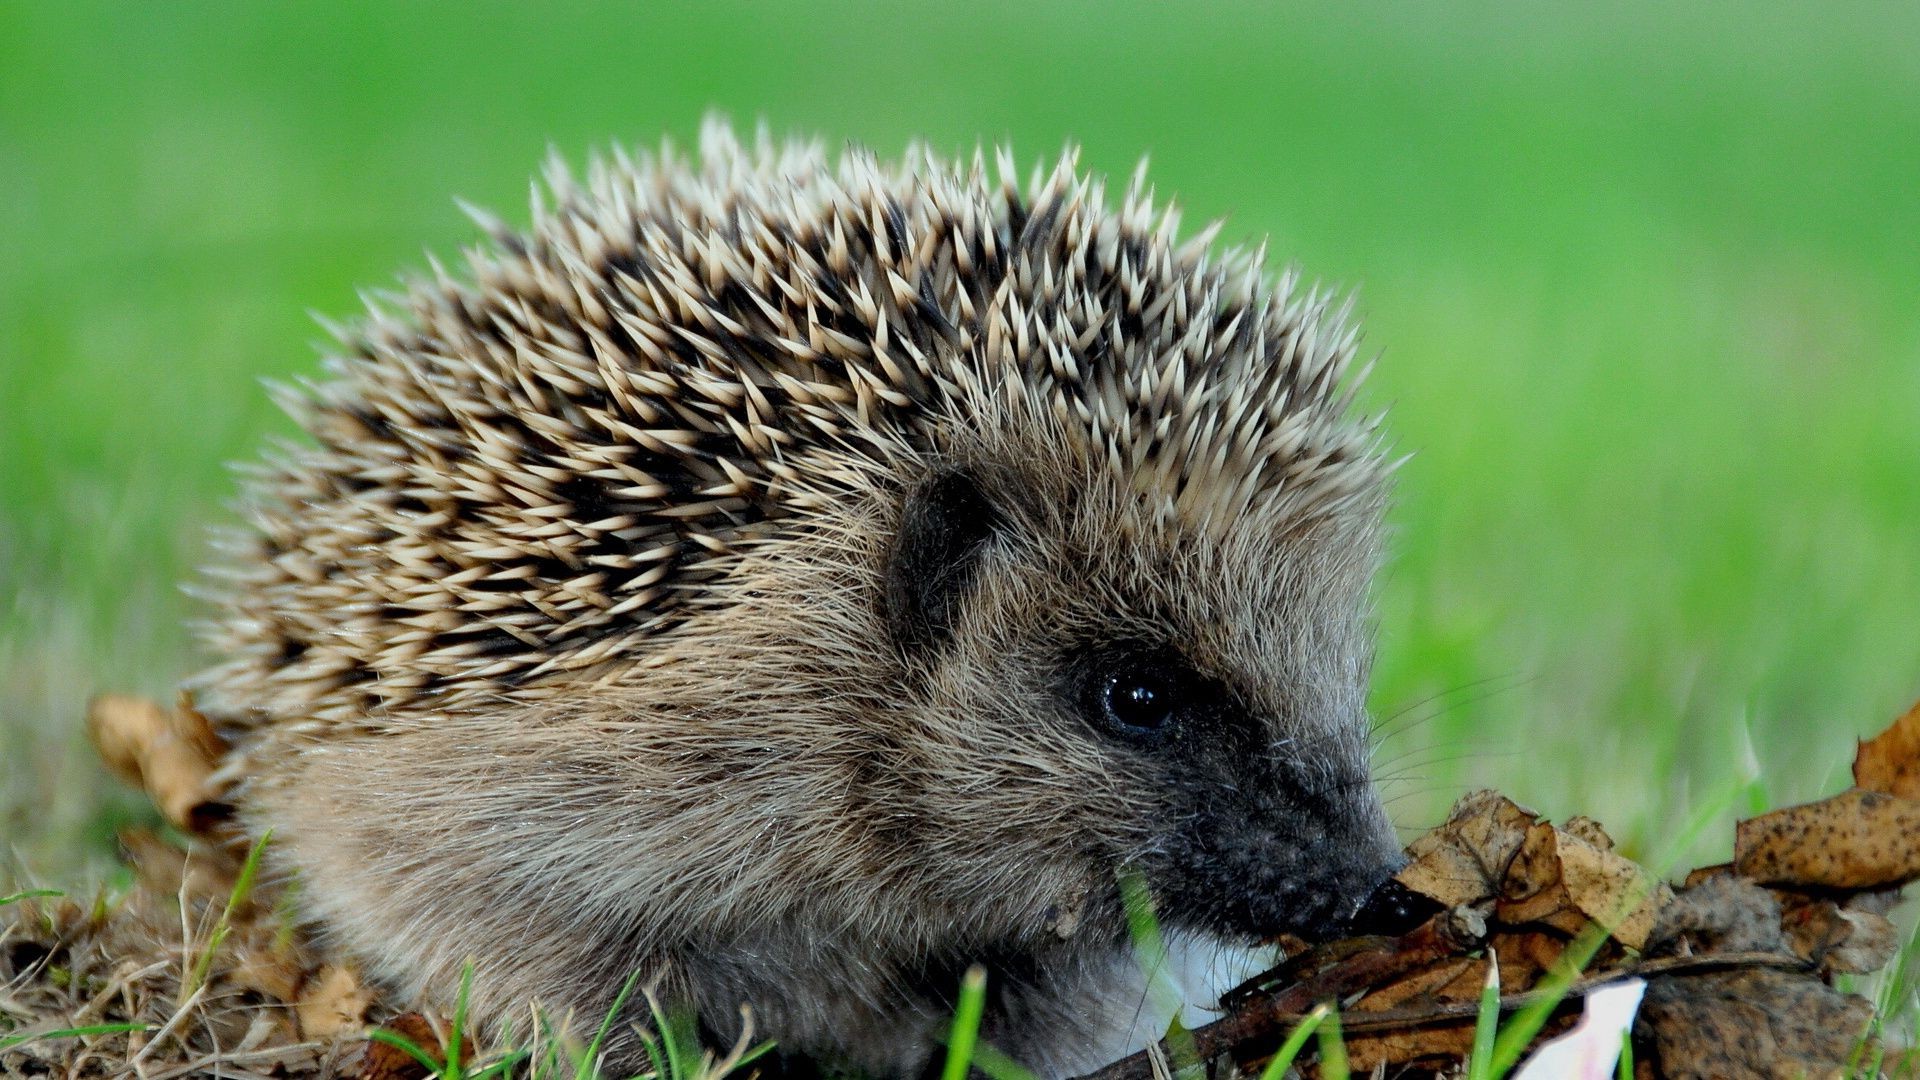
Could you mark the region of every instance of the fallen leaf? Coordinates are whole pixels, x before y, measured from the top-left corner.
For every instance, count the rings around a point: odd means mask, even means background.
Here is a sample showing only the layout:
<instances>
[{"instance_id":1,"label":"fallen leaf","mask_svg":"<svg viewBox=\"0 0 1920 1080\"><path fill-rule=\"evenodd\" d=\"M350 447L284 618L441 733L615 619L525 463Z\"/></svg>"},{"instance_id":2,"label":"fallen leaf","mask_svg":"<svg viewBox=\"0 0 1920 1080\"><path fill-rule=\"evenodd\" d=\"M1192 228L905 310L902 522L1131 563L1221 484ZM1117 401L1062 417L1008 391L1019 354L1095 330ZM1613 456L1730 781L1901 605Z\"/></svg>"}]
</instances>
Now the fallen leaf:
<instances>
[{"instance_id":1,"label":"fallen leaf","mask_svg":"<svg viewBox=\"0 0 1920 1080\"><path fill-rule=\"evenodd\" d=\"M1900 947L1900 934L1890 919L1878 913L1844 908L1831 899L1818 897L1798 897L1783 905L1781 924L1794 953L1827 972L1856 974L1877 971L1892 960Z\"/></svg>"},{"instance_id":2,"label":"fallen leaf","mask_svg":"<svg viewBox=\"0 0 1920 1080\"><path fill-rule=\"evenodd\" d=\"M1512 860L1521 848L1538 815L1489 789L1470 793L1456 802L1445 823L1414 841L1407 851L1411 861L1395 877L1399 883L1450 908L1498 896Z\"/></svg>"},{"instance_id":3,"label":"fallen leaf","mask_svg":"<svg viewBox=\"0 0 1920 1080\"><path fill-rule=\"evenodd\" d=\"M1661 906L1671 898L1671 889L1654 881L1636 864L1611 850L1611 843L1596 826L1582 829L1609 845L1601 847L1581 836L1540 821L1531 825L1510 861L1495 911L1497 920L1508 925L1543 924L1570 934L1579 932L1590 921L1608 927L1614 939L1633 949L1643 949Z\"/></svg>"},{"instance_id":4,"label":"fallen leaf","mask_svg":"<svg viewBox=\"0 0 1920 1080\"><path fill-rule=\"evenodd\" d=\"M1653 880L1640 866L1611 850L1600 848L1569 834L1561 834L1558 844L1564 886L1572 903L1590 919L1606 927L1614 939L1631 948L1643 949L1652 931L1660 909L1673 898L1669 886Z\"/></svg>"},{"instance_id":5,"label":"fallen leaf","mask_svg":"<svg viewBox=\"0 0 1920 1080\"><path fill-rule=\"evenodd\" d=\"M203 832L227 816L225 805L219 802L210 780L221 746L204 717L188 705L189 713L172 712L146 699L128 695L102 694L89 703L87 728L104 763L118 776L144 789L169 822L189 832Z\"/></svg>"},{"instance_id":6,"label":"fallen leaf","mask_svg":"<svg viewBox=\"0 0 1920 1080\"><path fill-rule=\"evenodd\" d=\"M1652 941L1664 952L1691 955L1715 951L1777 953L1790 951L1783 933L1781 899L1775 892L1731 873L1715 873L1681 889L1674 899L1663 908Z\"/></svg>"},{"instance_id":7,"label":"fallen leaf","mask_svg":"<svg viewBox=\"0 0 1920 1080\"><path fill-rule=\"evenodd\" d=\"M1876 737L1858 743L1853 769L1855 784L1858 788L1920 801L1920 702L1916 704Z\"/></svg>"},{"instance_id":8,"label":"fallen leaf","mask_svg":"<svg viewBox=\"0 0 1920 1080\"><path fill-rule=\"evenodd\" d=\"M1529 930L1503 932L1490 936L1486 945L1497 954L1499 962L1500 982L1505 991L1515 993L1531 989L1541 976L1558 964L1567 947L1567 938L1547 931Z\"/></svg>"},{"instance_id":9,"label":"fallen leaf","mask_svg":"<svg viewBox=\"0 0 1920 1080\"><path fill-rule=\"evenodd\" d=\"M1797 973L1762 968L1681 978L1663 977L1651 980L1641 1012L1641 1026L1655 1049L1656 1074L1666 1080L1810 1080L1842 1076L1871 1018L1873 1009L1865 999L1845 994Z\"/></svg>"},{"instance_id":10,"label":"fallen leaf","mask_svg":"<svg viewBox=\"0 0 1920 1080\"><path fill-rule=\"evenodd\" d=\"M1549 890L1560 883L1563 875L1559 861L1556 831L1550 823L1540 821L1529 826L1517 851L1513 854L1501 883L1500 894L1503 900L1524 900Z\"/></svg>"},{"instance_id":11,"label":"fallen leaf","mask_svg":"<svg viewBox=\"0 0 1920 1080\"><path fill-rule=\"evenodd\" d=\"M1350 1008L1355 1011L1382 1011L1409 1005L1477 1000L1480 990L1486 979L1487 960L1461 957L1443 961L1422 971L1416 972L1362 998Z\"/></svg>"},{"instance_id":12,"label":"fallen leaf","mask_svg":"<svg viewBox=\"0 0 1920 1080\"><path fill-rule=\"evenodd\" d=\"M1378 1033L1349 1033L1344 1038L1350 1070L1363 1077L1382 1066L1426 1062L1457 1062L1471 1052L1475 1027L1471 1019Z\"/></svg>"},{"instance_id":13,"label":"fallen leaf","mask_svg":"<svg viewBox=\"0 0 1920 1080\"><path fill-rule=\"evenodd\" d=\"M1605 851L1612 851L1615 846L1613 839L1595 819L1582 815L1568 819L1561 827L1561 830Z\"/></svg>"},{"instance_id":14,"label":"fallen leaf","mask_svg":"<svg viewBox=\"0 0 1920 1080\"><path fill-rule=\"evenodd\" d=\"M1701 867L1689 871L1683 882L1683 888L1691 888L1709 880L1735 877L1735 872L1733 864L1729 862Z\"/></svg>"},{"instance_id":15,"label":"fallen leaf","mask_svg":"<svg viewBox=\"0 0 1920 1080\"><path fill-rule=\"evenodd\" d=\"M385 1042L369 1039L356 1080L424 1080L432 1071L404 1049ZM380 1025L384 1030L400 1036L411 1042L429 1057L437 1061L443 1060L444 1052L440 1038L430 1023L420 1013L405 1013Z\"/></svg>"},{"instance_id":16,"label":"fallen leaf","mask_svg":"<svg viewBox=\"0 0 1920 1080\"><path fill-rule=\"evenodd\" d=\"M1783 809L1739 822L1736 835L1735 868L1740 875L1765 884L1860 890L1903 884L1920 876L1920 802L1854 789L1822 801Z\"/></svg>"}]
</instances>

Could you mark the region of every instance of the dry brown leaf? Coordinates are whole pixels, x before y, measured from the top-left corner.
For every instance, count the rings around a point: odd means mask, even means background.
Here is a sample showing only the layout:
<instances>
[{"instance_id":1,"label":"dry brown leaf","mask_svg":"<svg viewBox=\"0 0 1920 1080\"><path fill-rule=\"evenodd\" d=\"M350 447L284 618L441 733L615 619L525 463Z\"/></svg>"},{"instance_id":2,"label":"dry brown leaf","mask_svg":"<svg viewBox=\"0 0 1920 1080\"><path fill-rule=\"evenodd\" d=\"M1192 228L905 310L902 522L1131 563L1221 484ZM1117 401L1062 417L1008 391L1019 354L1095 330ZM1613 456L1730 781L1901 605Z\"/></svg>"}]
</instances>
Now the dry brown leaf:
<instances>
[{"instance_id":1,"label":"dry brown leaf","mask_svg":"<svg viewBox=\"0 0 1920 1080\"><path fill-rule=\"evenodd\" d=\"M1572 903L1563 884L1557 881L1553 885L1519 901L1498 901L1495 910L1495 918L1498 923L1510 926L1539 925L1565 929L1568 922L1574 922L1572 929L1577 931L1585 922L1585 918Z\"/></svg>"},{"instance_id":2,"label":"dry brown leaf","mask_svg":"<svg viewBox=\"0 0 1920 1080\"><path fill-rule=\"evenodd\" d=\"M1635 1031L1649 1035L1656 1051L1657 1075L1667 1080L1793 1080L1842 1076L1873 1011L1866 999L1840 993L1821 982L1796 973L1761 968L1679 978L1663 977L1650 981Z\"/></svg>"},{"instance_id":3,"label":"dry brown leaf","mask_svg":"<svg viewBox=\"0 0 1920 1080\"><path fill-rule=\"evenodd\" d=\"M1738 823L1734 862L1738 874L1766 884L1860 890L1903 884L1920 876L1920 802L1854 789L1822 801L1775 811Z\"/></svg>"},{"instance_id":4,"label":"dry brown leaf","mask_svg":"<svg viewBox=\"0 0 1920 1080\"><path fill-rule=\"evenodd\" d=\"M1916 704L1876 737L1858 743L1853 769L1855 784L1858 788L1920 801L1920 702Z\"/></svg>"},{"instance_id":5,"label":"dry brown leaf","mask_svg":"<svg viewBox=\"0 0 1920 1080\"><path fill-rule=\"evenodd\" d=\"M350 968L330 964L319 971L304 985L294 1006L301 1033L309 1039L328 1039L360 1032L366 1025L366 1016L374 995Z\"/></svg>"},{"instance_id":6,"label":"dry brown leaf","mask_svg":"<svg viewBox=\"0 0 1920 1080\"><path fill-rule=\"evenodd\" d=\"M1682 887L1690 889L1709 880L1735 876L1735 871L1732 863L1723 863L1698 868L1691 870L1684 879Z\"/></svg>"},{"instance_id":7,"label":"dry brown leaf","mask_svg":"<svg viewBox=\"0 0 1920 1080\"><path fill-rule=\"evenodd\" d=\"M1456 802L1445 823L1414 841L1407 851L1412 861L1395 876L1401 884L1450 908L1498 896L1512 859L1520 849L1538 815L1490 789L1470 793Z\"/></svg>"},{"instance_id":8,"label":"dry brown leaf","mask_svg":"<svg viewBox=\"0 0 1920 1080\"><path fill-rule=\"evenodd\" d=\"M1582 815L1568 819L1561 827L1561 830L1582 840L1591 845L1604 851L1612 851L1615 846L1613 839L1595 819Z\"/></svg>"},{"instance_id":9,"label":"dry brown leaf","mask_svg":"<svg viewBox=\"0 0 1920 1080\"><path fill-rule=\"evenodd\" d=\"M1541 821L1530 825L1518 850L1514 853L1501 884L1500 895L1503 900L1520 901L1551 890L1562 880L1555 829L1549 822Z\"/></svg>"},{"instance_id":10,"label":"dry brown leaf","mask_svg":"<svg viewBox=\"0 0 1920 1080\"><path fill-rule=\"evenodd\" d=\"M1607 846L1544 822L1529 822L1519 834L1518 846L1508 850L1522 808L1506 803L1477 803L1475 819L1450 818L1451 832L1444 863L1438 858L1428 861L1428 867L1471 865L1489 869L1504 858L1505 874L1499 881L1495 917L1501 923L1518 926L1537 923L1575 934L1590 921L1611 927L1613 938L1634 949L1644 948L1660 907L1672 896L1669 888L1653 881L1638 865L1611 850L1611 840L1588 818L1579 829ZM1472 847L1490 841L1492 851Z\"/></svg>"},{"instance_id":11,"label":"dry brown leaf","mask_svg":"<svg viewBox=\"0 0 1920 1080\"><path fill-rule=\"evenodd\" d=\"M1824 967L1831 972L1865 974L1880 971L1892 962L1901 949L1902 937L1899 928L1884 915L1841 908L1836 917L1848 927L1845 936L1835 934L1836 942L1826 953Z\"/></svg>"},{"instance_id":12,"label":"dry brown leaf","mask_svg":"<svg viewBox=\"0 0 1920 1080\"><path fill-rule=\"evenodd\" d=\"M1747 879L1727 873L1709 875L1679 891L1674 900L1663 907L1653 939L1661 952L1678 955L1695 955L1712 952L1784 953L1790 951L1782 930L1782 909L1780 895Z\"/></svg>"},{"instance_id":13,"label":"dry brown leaf","mask_svg":"<svg viewBox=\"0 0 1920 1080\"><path fill-rule=\"evenodd\" d=\"M117 776L145 789L168 821L186 831L201 832L226 815L209 781L223 746L204 718L186 702L184 712L169 711L147 699L128 695L102 694L89 703L88 729L103 761Z\"/></svg>"},{"instance_id":14,"label":"dry brown leaf","mask_svg":"<svg viewBox=\"0 0 1920 1080\"><path fill-rule=\"evenodd\" d=\"M1562 834L1558 843L1564 886L1571 901L1586 917L1609 928L1612 938L1631 948L1644 950L1661 908L1673 898L1668 885L1654 881L1640 866L1610 850L1600 848L1569 834Z\"/></svg>"},{"instance_id":15,"label":"dry brown leaf","mask_svg":"<svg viewBox=\"0 0 1920 1080\"><path fill-rule=\"evenodd\" d=\"M1498 957L1502 990L1507 993L1520 993L1531 989L1541 976L1558 963L1567 946L1567 939L1556 934L1540 931L1497 933L1488 939L1487 945Z\"/></svg>"},{"instance_id":16,"label":"dry brown leaf","mask_svg":"<svg viewBox=\"0 0 1920 1080\"><path fill-rule=\"evenodd\" d=\"M1487 963L1484 959L1460 957L1441 962L1425 970L1414 973L1367 995L1350 1007L1355 1012L1376 1012L1412 1005L1459 1001L1476 1000L1486 977ZM1460 989L1463 985L1467 987L1463 994Z\"/></svg>"},{"instance_id":17,"label":"dry brown leaf","mask_svg":"<svg viewBox=\"0 0 1920 1080\"><path fill-rule=\"evenodd\" d=\"M1900 936L1892 921L1879 913L1845 908L1828 898L1795 896L1783 904L1782 928L1794 953L1828 972L1865 973L1879 970L1892 960L1899 950Z\"/></svg>"},{"instance_id":18,"label":"dry brown leaf","mask_svg":"<svg viewBox=\"0 0 1920 1080\"><path fill-rule=\"evenodd\" d=\"M1474 1025L1470 1019L1377 1033L1349 1033L1344 1038L1350 1068L1354 1074L1364 1076L1380 1067L1423 1061L1457 1063L1472 1050Z\"/></svg>"},{"instance_id":19,"label":"dry brown leaf","mask_svg":"<svg viewBox=\"0 0 1920 1080\"><path fill-rule=\"evenodd\" d=\"M413 1056L397 1046L369 1039L356 1080L423 1080L431 1071ZM444 1052L439 1036L430 1023L420 1013L406 1013L380 1025L384 1029L410 1041L430 1058L441 1061Z\"/></svg>"}]
</instances>

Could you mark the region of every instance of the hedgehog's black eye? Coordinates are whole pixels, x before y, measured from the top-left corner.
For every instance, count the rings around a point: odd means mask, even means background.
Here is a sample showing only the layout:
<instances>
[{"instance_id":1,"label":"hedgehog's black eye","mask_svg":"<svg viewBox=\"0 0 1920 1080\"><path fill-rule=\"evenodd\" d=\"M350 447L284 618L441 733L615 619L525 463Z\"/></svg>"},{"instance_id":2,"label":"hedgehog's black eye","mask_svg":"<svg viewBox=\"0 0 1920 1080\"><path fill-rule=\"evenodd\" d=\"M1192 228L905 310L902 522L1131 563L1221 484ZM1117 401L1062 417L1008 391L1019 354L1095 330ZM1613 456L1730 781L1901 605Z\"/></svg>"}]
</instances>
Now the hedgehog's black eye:
<instances>
[{"instance_id":1,"label":"hedgehog's black eye","mask_svg":"<svg viewBox=\"0 0 1920 1080\"><path fill-rule=\"evenodd\" d=\"M1068 657L1068 698L1095 731L1141 746L1167 746L1183 740L1199 724L1213 724L1231 704L1225 687L1194 669L1176 649L1148 642L1118 642L1077 651Z\"/></svg>"},{"instance_id":2,"label":"hedgehog's black eye","mask_svg":"<svg viewBox=\"0 0 1920 1080\"><path fill-rule=\"evenodd\" d=\"M1198 705L1203 681L1176 655L1163 648L1117 646L1083 655L1075 665L1079 670L1079 707L1090 723L1106 733L1133 741L1157 742L1171 734Z\"/></svg>"},{"instance_id":3,"label":"hedgehog's black eye","mask_svg":"<svg viewBox=\"0 0 1920 1080\"><path fill-rule=\"evenodd\" d=\"M1106 722L1125 732L1142 734L1161 731L1173 723L1178 705L1177 692L1170 679L1159 671L1135 668L1111 672L1103 679L1099 691L1099 704Z\"/></svg>"}]
</instances>

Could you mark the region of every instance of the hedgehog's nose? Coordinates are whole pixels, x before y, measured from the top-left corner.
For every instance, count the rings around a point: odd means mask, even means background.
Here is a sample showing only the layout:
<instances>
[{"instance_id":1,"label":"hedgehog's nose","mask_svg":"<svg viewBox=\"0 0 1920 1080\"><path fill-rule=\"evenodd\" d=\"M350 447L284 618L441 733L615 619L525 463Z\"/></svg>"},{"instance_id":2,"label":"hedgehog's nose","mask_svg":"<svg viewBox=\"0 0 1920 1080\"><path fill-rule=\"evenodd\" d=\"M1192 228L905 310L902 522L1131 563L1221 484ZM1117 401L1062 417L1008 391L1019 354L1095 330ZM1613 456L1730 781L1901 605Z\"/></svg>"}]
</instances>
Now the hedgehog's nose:
<instances>
[{"instance_id":1,"label":"hedgehog's nose","mask_svg":"<svg viewBox=\"0 0 1920 1080\"><path fill-rule=\"evenodd\" d=\"M1395 936L1405 934L1426 921L1441 910L1441 906L1429 898L1406 888L1394 876L1387 876L1360 903L1348 922L1345 932L1350 936L1380 935ZM1397 872L1398 864L1391 872Z\"/></svg>"},{"instance_id":2,"label":"hedgehog's nose","mask_svg":"<svg viewBox=\"0 0 1920 1080\"><path fill-rule=\"evenodd\" d=\"M1406 860L1396 851L1388 863L1357 860L1327 879L1309 895L1290 897L1286 932L1315 943L1368 934L1397 934L1403 931L1387 929L1404 921L1410 929L1432 913L1419 910L1418 901L1423 899L1399 886L1391 877Z\"/></svg>"}]
</instances>

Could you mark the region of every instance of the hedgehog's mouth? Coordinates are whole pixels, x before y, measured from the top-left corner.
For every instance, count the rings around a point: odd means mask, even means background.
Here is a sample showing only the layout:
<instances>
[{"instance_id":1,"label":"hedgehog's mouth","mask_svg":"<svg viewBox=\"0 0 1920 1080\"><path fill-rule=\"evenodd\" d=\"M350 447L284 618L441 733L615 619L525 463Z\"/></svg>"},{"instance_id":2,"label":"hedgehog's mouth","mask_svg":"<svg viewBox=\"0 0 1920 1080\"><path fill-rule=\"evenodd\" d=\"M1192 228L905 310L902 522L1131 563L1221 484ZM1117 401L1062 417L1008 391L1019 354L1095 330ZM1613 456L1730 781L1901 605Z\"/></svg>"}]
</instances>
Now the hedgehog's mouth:
<instances>
[{"instance_id":1,"label":"hedgehog's mouth","mask_svg":"<svg viewBox=\"0 0 1920 1080\"><path fill-rule=\"evenodd\" d=\"M1316 942L1344 935L1364 906L1405 861L1368 788L1360 790L1351 806L1304 807L1274 800L1274 806L1232 806L1217 796L1188 817L1186 833L1165 849L1157 872L1149 870L1149 883L1164 918L1180 926L1246 942L1267 941L1284 934Z\"/></svg>"},{"instance_id":2,"label":"hedgehog's mouth","mask_svg":"<svg viewBox=\"0 0 1920 1080\"><path fill-rule=\"evenodd\" d=\"M1168 920L1182 927L1200 930L1243 944L1265 943L1286 935L1315 943L1343 937L1353 930L1357 918L1382 883L1391 880L1394 865L1379 865L1370 871L1333 880L1296 880L1281 884L1251 880L1232 882L1218 881L1201 896L1186 888L1169 888L1158 894Z\"/></svg>"}]
</instances>

